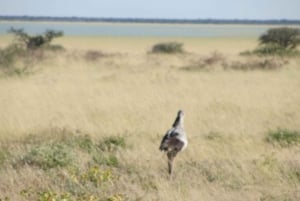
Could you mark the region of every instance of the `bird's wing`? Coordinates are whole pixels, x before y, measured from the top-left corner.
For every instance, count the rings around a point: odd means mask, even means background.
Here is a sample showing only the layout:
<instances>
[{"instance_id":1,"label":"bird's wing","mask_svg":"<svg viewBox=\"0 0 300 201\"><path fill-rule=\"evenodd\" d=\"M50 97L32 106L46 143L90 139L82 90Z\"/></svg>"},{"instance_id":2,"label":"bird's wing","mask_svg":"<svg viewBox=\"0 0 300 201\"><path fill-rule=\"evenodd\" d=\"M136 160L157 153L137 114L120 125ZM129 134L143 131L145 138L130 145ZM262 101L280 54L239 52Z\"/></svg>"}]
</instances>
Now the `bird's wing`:
<instances>
[{"instance_id":1,"label":"bird's wing","mask_svg":"<svg viewBox=\"0 0 300 201\"><path fill-rule=\"evenodd\" d=\"M164 136L161 142L159 149L162 151L167 151L169 147L170 143L171 140L172 142L172 139L176 139L176 136L180 135L178 134L180 133L176 132L176 129L172 128L168 130Z\"/></svg>"},{"instance_id":2,"label":"bird's wing","mask_svg":"<svg viewBox=\"0 0 300 201\"><path fill-rule=\"evenodd\" d=\"M172 128L168 130L162 139L161 142L159 149L162 151L165 150L163 151L167 151L168 147L168 142L171 134L173 130L173 128Z\"/></svg>"}]
</instances>

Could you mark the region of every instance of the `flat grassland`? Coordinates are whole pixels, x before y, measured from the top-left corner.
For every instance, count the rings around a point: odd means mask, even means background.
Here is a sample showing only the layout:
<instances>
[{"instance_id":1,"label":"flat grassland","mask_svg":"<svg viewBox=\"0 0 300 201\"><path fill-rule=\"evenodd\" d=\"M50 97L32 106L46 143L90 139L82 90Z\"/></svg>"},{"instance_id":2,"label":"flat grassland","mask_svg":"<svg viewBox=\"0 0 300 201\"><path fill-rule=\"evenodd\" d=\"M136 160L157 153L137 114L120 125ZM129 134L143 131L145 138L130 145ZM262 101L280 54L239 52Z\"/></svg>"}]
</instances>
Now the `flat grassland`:
<instances>
[{"instance_id":1,"label":"flat grassland","mask_svg":"<svg viewBox=\"0 0 300 201\"><path fill-rule=\"evenodd\" d=\"M287 141L284 145L270 137L270 132L300 132L300 58L258 58L239 56L240 52L253 49L257 44L256 39L250 38L170 38L63 37L54 41L67 49L63 52L50 54L30 67L30 73L19 76L0 76L0 200L150 200L255 201L265 201L300 200L300 150L299 143ZM166 156L158 150L161 138L171 125L179 109L183 109L186 115L185 126L189 142L187 149L177 155L173 178L168 177ZM183 42L186 53L173 55L149 54L152 44L167 41ZM282 66L275 69L256 69L240 70L233 67L260 65L265 62ZM2 47L9 43L9 37L1 35L0 39Z\"/></svg>"}]
</instances>

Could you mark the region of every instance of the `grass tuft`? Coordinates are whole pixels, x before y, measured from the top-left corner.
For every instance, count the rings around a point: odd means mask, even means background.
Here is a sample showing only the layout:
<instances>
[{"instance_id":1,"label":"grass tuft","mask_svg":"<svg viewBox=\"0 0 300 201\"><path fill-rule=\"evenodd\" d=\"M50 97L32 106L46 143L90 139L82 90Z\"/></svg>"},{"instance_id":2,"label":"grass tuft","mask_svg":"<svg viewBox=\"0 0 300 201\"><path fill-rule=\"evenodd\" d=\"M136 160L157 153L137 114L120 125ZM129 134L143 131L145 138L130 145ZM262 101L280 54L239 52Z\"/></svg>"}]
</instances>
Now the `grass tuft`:
<instances>
[{"instance_id":1,"label":"grass tuft","mask_svg":"<svg viewBox=\"0 0 300 201\"><path fill-rule=\"evenodd\" d=\"M108 137L102 140L99 144L99 148L103 151L114 151L120 148L125 148L126 146L125 139L124 137L116 136L110 136L112 137Z\"/></svg>"},{"instance_id":2,"label":"grass tuft","mask_svg":"<svg viewBox=\"0 0 300 201\"><path fill-rule=\"evenodd\" d=\"M269 131L267 138L266 136L266 141L274 145L278 145L281 147L288 147L294 145L300 144L300 134L298 131L294 131L286 129L283 129L279 128L279 129L271 131Z\"/></svg>"}]
</instances>

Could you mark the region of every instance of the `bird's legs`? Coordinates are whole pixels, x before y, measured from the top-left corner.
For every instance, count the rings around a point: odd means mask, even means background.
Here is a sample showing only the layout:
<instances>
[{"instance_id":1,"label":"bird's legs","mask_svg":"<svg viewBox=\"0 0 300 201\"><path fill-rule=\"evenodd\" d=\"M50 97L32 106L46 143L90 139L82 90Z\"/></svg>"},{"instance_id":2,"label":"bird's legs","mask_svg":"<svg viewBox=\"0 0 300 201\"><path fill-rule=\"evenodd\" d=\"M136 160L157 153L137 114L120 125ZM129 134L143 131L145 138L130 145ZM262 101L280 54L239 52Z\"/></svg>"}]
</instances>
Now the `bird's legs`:
<instances>
[{"instance_id":1,"label":"bird's legs","mask_svg":"<svg viewBox=\"0 0 300 201\"><path fill-rule=\"evenodd\" d=\"M173 166L173 162L175 157L177 153L177 151L173 150L167 153L168 161L168 169L169 175L172 175Z\"/></svg>"}]
</instances>

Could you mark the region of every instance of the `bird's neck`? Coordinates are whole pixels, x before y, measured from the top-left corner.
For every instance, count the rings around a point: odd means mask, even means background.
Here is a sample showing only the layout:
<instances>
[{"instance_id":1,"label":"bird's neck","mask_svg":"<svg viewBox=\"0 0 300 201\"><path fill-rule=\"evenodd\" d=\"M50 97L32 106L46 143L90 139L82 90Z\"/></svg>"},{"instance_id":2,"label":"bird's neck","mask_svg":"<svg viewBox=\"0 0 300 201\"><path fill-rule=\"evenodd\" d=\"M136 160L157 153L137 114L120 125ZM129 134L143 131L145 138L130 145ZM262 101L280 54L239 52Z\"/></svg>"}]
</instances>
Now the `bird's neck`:
<instances>
[{"instance_id":1,"label":"bird's neck","mask_svg":"<svg viewBox=\"0 0 300 201\"><path fill-rule=\"evenodd\" d=\"M177 116L177 117L174 122L172 126L175 128L181 128L179 127L183 128L183 117Z\"/></svg>"}]
</instances>

